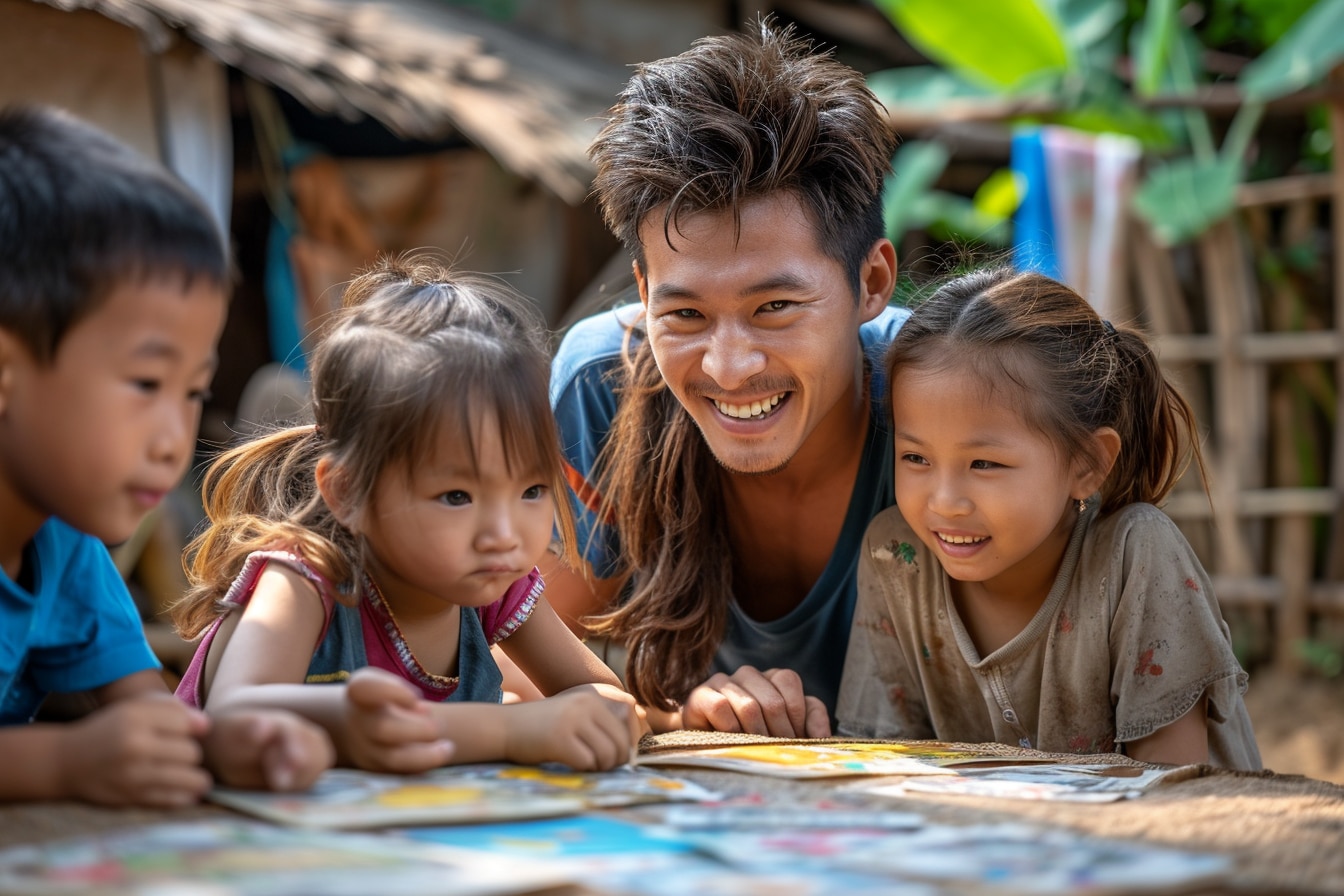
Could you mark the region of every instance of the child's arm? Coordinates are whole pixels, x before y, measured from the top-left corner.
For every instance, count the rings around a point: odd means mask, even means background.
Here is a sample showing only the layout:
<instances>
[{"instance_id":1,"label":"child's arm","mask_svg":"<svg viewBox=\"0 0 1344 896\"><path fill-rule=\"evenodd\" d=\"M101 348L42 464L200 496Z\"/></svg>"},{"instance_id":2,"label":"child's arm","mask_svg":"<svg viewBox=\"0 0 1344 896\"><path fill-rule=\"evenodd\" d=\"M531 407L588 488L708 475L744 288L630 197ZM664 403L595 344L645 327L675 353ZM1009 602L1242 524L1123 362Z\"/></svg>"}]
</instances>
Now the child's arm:
<instances>
[{"instance_id":1,"label":"child's arm","mask_svg":"<svg viewBox=\"0 0 1344 896\"><path fill-rule=\"evenodd\" d=\"M221 627L212 646L205 682L206 708L212 718L223 718L242 710L284 710L297 714L323 728L333 744L337 763L375 770L406 773L422 771L448 762L453 746L440 737L440 725L430 713L431 704L418 698L399 699L401 692L379 689L355 702L348 700L345 684L304 684L313 650L327 622L327 609L314 586L303 575L281 563L267 565L236 625ZM369 702L378 705L378 711L364 711Z\"/></svg>"},{"instance_id":2,"label":"child's arm","mask_svg":"<svg viewBox=\"0 0 1344 896\"><path fill-rule=\"evenodd\" d=\"M571 632L543 597L538 597L530 615L516 631L499 643L500 648L541 691L547 699L504 706L448 704L439 707L445 735L455 742L454 762L488 761L503 758L522 763L561 762L577 769L602 769L625 763L648 725L633 698L621 688L618 677ZM468 710L475 714L488 709L497 722L482 717L479 724L460 715Z\"/></svg>"},{"instance_id":3,"label":"child's arm","mask_svg":"<svg viewBox=\"0 0 1344 896\"><path fill-rule=\"evenodd\" d=\"M362 745L376 762L355 755L355 765L377 769L376 759L391 746L403 742L409 720L427 717L433 721L445 742L451 739L453 763L508 761L524 764L559 762L583 771L608 769L628 762L639 732L631 723L635 716L627 704L596 691L603 686L582 685L539 701L505 705L493 703L431 703L421 699L409 683L383 670L369 667L357 671L344 689L348 703L348 742Z\"/></svg>"},{"instance_id":4,"label":"child's arm","mask_svg":"<svg viewBox=\"0 0 1344 896\"><path fill-rule=\"evenodd\" d=\"M620 690L620 682L616 674L579 640L560 618L544 596L539 596L530 615L518 629L497 645L544 694L550 696L578 685L589 684L605 684Z\"/></svg>"},{"instance_id":5,"label":"child's arm","mask_svg":"<svg viewBox=\"0 0 1344 896\"><path fill-rule=\"evenodd\" d=\"M36 724L0 729L0 799L18 801L59 800L72 799L113 806L181 807L196 802L211 785L210 775L201 767L201 747L198 741L209 725L205 715L184 705L168 693L157 671L145 669L97 692L101 701L113 701L77 721L60 724Z\"/></svg>"},{"instance_id":6,"label":"child's arm","mask_svg":"<svg viewBox=\"0 0 1344 896\"><path fill-rule=\"evenodd\" d=\"M552 699L516 705L427 702L394 676L374 670L360 670L347 685L303 685L313 649L326 621L325 609L314 587L297 572L277 564L266 567L237 625L226 634L222 627L211 651L223 651L208 682L207 708L211 715L241 707L289 709L323 726L332 737L341 763L380 771L417 772L446 763L510 760L525 763L559 761L580 769L608 768L626 761L639 733L630 697L618 688L615 677L549 612L549 622L533 629L529 656L554 652L554 658L532 663L524 671L542 675ZM558 645L541 643L548 629L568 639ZM535 623L531 617L508 641L520 636Z\"/></svg>"},{"instance_id":7,"label":"child's arm","mask_svg":"<svg viewBox=\"0 0 1344 896\"><path fill-rule=\"evenodd\" d=\"M336 763L335 749L330 737L323 728L287 710L245 709L217 713L210 717L210 728L203 742L206 766L221 783L231 787L280 791L300 791L310 787L321 773Z\"/></svg>"},{"instance_id":8,"label":"child's arm","mask_svg":"<svg viewBox=\"0 0 1344 896\"><path fill-rule=\"evenodd\" d=\"M210 718L207 727L197 737L204 751L201 760L209 772L224 785L251 789L298 790L311 786L321 772L334 765L334 751L329 738L321 728L288 711L248 710L218 714ZM156 670L146 670L115 681L93 692L101 705L110 707L126 701L170 693L161 675Z\"/></svg>"},{"instance_id":9,"label":"child's arm","mask_svg":"<svg viewBox=\"0 0 1344 896\"><path fill-rule=\"evenodd\" d=\"M1125 753L1135 759L1146 762L1180 765L1191 764L1206 764L1209 760L1207 721L1207 700L1202 696L1185 715L1147 736L1125 744Z\"/></svg>"},{"instance_id":10,"label":"child's arm","mask_svg":"<svg viewBox=\"0 0 1344 896\"><path fill-rule=\"evenodd\" d=\"M210 718L204 732L196 735L202 747L202 760L207 770L224 785L251 789L298 790L310 787L320 773L334 764L334 751L329 738L321 728L292 713L282 711L248 710L220 713ZM169 693L161 675L155 670L146 670L115 681L93 692L100 703L109 708L125 702ZM193 716L200 715L199 711L187 709Z\"/></svg>"},{"instance_id":11,"label":"child's arm","mask_svg":"<svg viewBox=\"0 0 1344 896\"><path fill-rule=\"evenodd\" d=\"M1107 635L1110 658L1109 701L1116 735L1131 756L1164 763L1206 763L1253 770L1262 767L1242 695L1247 679L1237 659L1209 577L1179 528L1161 509L1145 504L1131 504L1093 524L1108 540L1091 549L1085 544L1078 574L1083 582L1103 582L1114 591Z\"/></svg>"},{"instance_id":12,"label":"child's arm","mask_svg":"<svg viewBox=\"0 0 1344 896\"><path fill-rule=\"evenodd\" d=\"M498 645L507 656L545 696L553 696L578 688L585 687L630 708L637 737L650 728L646 709L639 706L623 688L617 675L579 640L553 609L544 596L539 596L525 623Z\"/></svg>"},{"instance_id":13,"label":"child's arm","mask_svg":"<svg viewBox=\"0 0 1344 896\"><path fill-rule=\"evenodd\" d=\"M582 685L541 701L507 705L488 703L434 703L424 700L409 683L384 670L368 667L355 671L347 684L259 684L234 690L224 699L225 712L245 708L286 708L323 725L333 737L340 763L376 771L414 773L454 762L512 761L524 764L556 761L580 770L608 769L627 762L638 734L629 705L597 692L603 685Z\"/></svg>"},{"instance_id":14,"label":"child's arm","mask_svg":"<svg viewBox=\"0 0 1344 896\"><path fill-rule=\"evenodd\" d=\"M338 684L309 685L304 682L315 646L327 621L327 610L315 587L303 575L283 564L272 563L261 573L252 595L236 624L221 627L211 648L204 681L205 707L211 717L223 719L241 711L289 711L323 728L332 742L337 763L383 771L416 772L444 764L451 754L451 745L440 739L437 722L428 714L429 703L408 708L392 702L386 706L378 741L364 736L363 729L351 724L345 686Z\"/></svg>"},{"instance_id":15,"label":"child's arm","mask_svg":"<svg viewBox=\"0 0 1344 896\"><path fill-rule=\"evenodd\" d=\"M0 766L0 800L77 800L113 806L179 807L197 802L212 784L211 771L224 783L236 786L293 789L308 787L320 772L331 765L331 746L323 731L290 714L245 712L213 720L173 698L157 670L142 670L93 691L100 707L78 721L62 724L38 724L0 729L0 754L7 758Z\"/></svg>"}]
</instances>

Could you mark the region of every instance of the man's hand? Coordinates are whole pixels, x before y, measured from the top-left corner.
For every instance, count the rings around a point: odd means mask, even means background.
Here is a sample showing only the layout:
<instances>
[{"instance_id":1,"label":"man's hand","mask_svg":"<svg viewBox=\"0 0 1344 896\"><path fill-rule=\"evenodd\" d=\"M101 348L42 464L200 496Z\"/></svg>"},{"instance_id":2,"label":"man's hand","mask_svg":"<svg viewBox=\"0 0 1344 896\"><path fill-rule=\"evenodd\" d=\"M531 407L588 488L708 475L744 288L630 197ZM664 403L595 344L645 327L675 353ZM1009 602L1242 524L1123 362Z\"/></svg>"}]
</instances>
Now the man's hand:
<instances>
[{"instance_id":1,"label":"man's hand","mask_svg":"<svg viewBox=\"0 0 1344 896\"><path fill-rule=\"evenodd\" d=\"M76 722L63 725L56 745L58 774L65 796L103 805L172 808L195 804L211 786L211 778L203 766L200 741L210 726L205 713L189 708L166 691L137 696L111 703Z\"/></svg>"},{"instance_id":2,"label":"man's hand","mask_svg":"<svg viewBox=\"0 0 1344 896\"><path fill-rule=\"evenodd\" d=\"M685 728L748 733L788 738L828 737L831 732L828 711L818 698L804 694L801 677L791 669L771 669L761 672L750 666L743 666L731 675L718 673L692 691L682 708L682 723Z\"/></svg>"},{"instance_id":3,"label":"man's hand","mask_svg":"<svg viewBox=\"0 0 1344 896\"><path fill-rule=\"evenodd\" d=\"M233 787L279 791L307 790L335 761L335 749L325 729L291 712L283 710L241 708L223 711L211 717L211 727L203 741L206 765L222 784Z\"/></svg>"},{"instance_id":4,"label":"man's hand","mask_svg":"<svg viewBox=\"0 0 1344 896\"><path fill-rule=\"evenodd\" d=\"M357 767L374 771L405 773L423 772L446 764L453 754L453 743L441 738L431 704L423 699L410 683L386 671L373 667L365 667L354 672L346 686L345 696L346 710L345 759Z\"/></svg>"}]
</instances>

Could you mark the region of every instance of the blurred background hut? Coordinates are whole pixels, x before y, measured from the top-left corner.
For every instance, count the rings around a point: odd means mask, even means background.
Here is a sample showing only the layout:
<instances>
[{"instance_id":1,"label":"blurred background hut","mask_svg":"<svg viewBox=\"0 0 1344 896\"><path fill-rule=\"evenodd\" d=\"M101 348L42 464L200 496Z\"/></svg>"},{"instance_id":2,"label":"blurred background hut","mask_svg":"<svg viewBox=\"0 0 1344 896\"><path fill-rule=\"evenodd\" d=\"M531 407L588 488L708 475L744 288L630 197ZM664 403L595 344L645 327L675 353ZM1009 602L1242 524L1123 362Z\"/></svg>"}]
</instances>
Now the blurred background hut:
<instances>
[{"instance_id":1,"label":"blurred background hut","mask_svg":"<svg viewBox=\"0 0 1344 896\"><path fill-rule=\"evenodd\" d=\"M913 56L880 11L852 3L741 4L719 0L565 0L292 0L284 3L250 0L0 0L0 102L50 102L92 121L171 168L205 198L231 242L239 274L212 393L202 424L199 460L259 426L302 419L306 415L305 345L314 319L338 303L344 282L379 254L430 248L464 268L497 274L537 303L553 326L621 295L630 284L629 264L587 195L593 171L585 153L634 63L676 54L702 35L733 30L758 15L775 13L827 41L829 31L872 36ZM177 509L155 515L118 555L151 616L179 593L183 582L175 554L198 517L193 482L187 481Z\"/></svg>"}]
</instances>

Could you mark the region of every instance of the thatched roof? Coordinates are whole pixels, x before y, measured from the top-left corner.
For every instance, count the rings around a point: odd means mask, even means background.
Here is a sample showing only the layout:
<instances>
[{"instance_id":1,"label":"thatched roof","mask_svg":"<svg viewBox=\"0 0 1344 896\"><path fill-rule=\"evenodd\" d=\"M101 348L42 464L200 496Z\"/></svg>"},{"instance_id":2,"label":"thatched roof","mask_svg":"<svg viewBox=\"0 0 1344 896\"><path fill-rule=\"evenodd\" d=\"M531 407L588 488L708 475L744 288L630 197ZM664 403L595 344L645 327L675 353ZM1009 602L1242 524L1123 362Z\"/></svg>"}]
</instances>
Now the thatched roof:
<instances>
[{"instance_id":1,"label":"thatched roof","mask_svg":"<svg viewBox=\"0 0 1344 896\"><path fill-rule=\"evenodd\" d=\"M179 32L221 60L260 81L285 90L315 110L352 118L366 113L406 138L435 139L456 129L512 171L540 181L572 205L583 201L593 173L585 152L627 74L622 68L552 44L433 0L51 0L39 0L62 10L91 9L142 32L151 51L163 51Z\"/></svg>"}]
</instances>

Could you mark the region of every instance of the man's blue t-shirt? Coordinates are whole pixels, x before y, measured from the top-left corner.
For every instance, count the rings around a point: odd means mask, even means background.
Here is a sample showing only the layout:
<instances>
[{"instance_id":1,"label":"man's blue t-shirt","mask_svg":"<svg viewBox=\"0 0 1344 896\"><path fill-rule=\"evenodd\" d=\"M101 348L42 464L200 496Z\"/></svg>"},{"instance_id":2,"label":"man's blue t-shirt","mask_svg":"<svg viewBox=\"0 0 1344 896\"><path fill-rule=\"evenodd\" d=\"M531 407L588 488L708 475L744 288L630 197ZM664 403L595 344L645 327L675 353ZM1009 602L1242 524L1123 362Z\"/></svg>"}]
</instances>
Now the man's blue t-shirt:
<instances>
[{"instance_id":1,"label":"man's blue t-shirt","mask_svg":"<svg viewBox=\"0 0 1344 896\"><path fill-rule=\"evenodd\" d=\"M140 671L160 667L145 638L139 614L104 544L53 518L42 525L25 551L24 566L31 572L31 593L0 571L0 725L29 723L48 693L75 692L93 689Z\"/></svg>"},{"instance_id":2,"label":"man's blue t-shirt","mask_svg":"<svg viewBox=\"0 0 1344 896\"><path fill-rule=\"evenodd\" d=\"M894 503L892 441L887 416L883 353L909 313L905 308L890 307L861 327L859 336L871 370L869 381L870 415L864 450L846 516L831 559L805 599L787 615L767 622L750 619L735 601L730 605L727 630L710 671L732 672L744 664L760 668L792 668L802 676L807 694L820 698L833 714L848 642L856 591L857 554L867 525L874 515ZM592 479L595 462L606 441L618 405L617 386L628 327L641 319L641 305L628 305L580 320L566 333L553 362L550 392L572 489L570 495L576 518L580 551L598 577L609 578L619 571L619 546L615 531L599 522L595 511L597 495Z\"/></svg>"}]
</instances>

